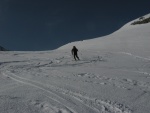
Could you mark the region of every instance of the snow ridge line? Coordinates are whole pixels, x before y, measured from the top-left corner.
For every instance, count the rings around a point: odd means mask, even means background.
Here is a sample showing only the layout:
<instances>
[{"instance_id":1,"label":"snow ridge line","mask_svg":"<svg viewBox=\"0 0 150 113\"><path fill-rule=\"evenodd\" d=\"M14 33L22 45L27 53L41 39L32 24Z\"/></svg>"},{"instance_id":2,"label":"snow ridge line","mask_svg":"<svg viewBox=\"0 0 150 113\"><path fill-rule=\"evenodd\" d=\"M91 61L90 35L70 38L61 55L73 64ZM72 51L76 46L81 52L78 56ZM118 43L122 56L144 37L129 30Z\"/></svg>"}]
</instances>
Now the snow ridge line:
<instances>
[{"instance_id":1,"label":"snow ridge line","mask_svg":"<svg viewBox=\"0 0 150 113\"><path fill-rule=\"evenodd\" d=\"M65 105L63 103L64 101L65 103L69 103L69 100L68 102L69 98L68 100L60 96L59 95L58 93L57 95L55 91L50 91L51 89L38 82L29 80L30 79L23 78L16 75L15 74L8 71L4 73L3 74L3 75L9 77L14 80L21 83L35 87L44 91L48 93L49 94L51 94L55 97L53 98L57 98L55 99L53 99L55 102L58 102L56 99L58 99L63 102L59 102L59 103L62 103L63 106ZM79 107L81 104L82 109L83 109L82 105L83 106L87 109L84 110L87 110L93 113L98 113L101 111L97 110L99 109L93 108L90 106L80 101L79 100L79 99L74 98L77 105L80 105L76 107ZM77 112L73 110L74 109L67 107L69 106L65 106L65 107L71 111L71 113L77 113ZM68 96L72 96L71 95L67 95L67 97L68 99ZM52 98L48 96L46 97L49 97L51 100ZM4 74L7 73L9 74Z\"/></svg>"}]
</instances>

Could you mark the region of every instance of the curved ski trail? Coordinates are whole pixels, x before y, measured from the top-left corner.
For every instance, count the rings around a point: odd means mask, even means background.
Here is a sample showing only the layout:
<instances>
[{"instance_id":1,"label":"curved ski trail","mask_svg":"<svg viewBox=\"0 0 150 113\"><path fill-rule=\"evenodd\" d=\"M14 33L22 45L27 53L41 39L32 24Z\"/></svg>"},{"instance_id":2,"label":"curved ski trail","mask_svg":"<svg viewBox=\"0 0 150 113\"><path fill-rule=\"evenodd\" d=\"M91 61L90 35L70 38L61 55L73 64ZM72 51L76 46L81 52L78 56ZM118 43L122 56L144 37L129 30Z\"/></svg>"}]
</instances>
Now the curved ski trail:
<instances>
[{"instance_id":1,"label":"curved ski trail","mask_svg":"<svg viewBox=\"0 0 150 113\"><path fill-rule=\"evenodd\" d=\"M6 72L4 72L3 75L8 77L17 82L31 86L39 89L44 91L45 92L47 97L60 104L61 103L64 107L70 111L70 113L82 113L80 112L85 113L98 113L101 112L97 109L90 106L86 104L85 104L77 99L75 98L71 98L71 95L64 95L62 92L61 94L53 90L49 87L45 86L45 85L35 81L20 77L16 75L15 74L8 71ZM76 110L71 109L73 108Z\"/></svg>"}]
</instances>

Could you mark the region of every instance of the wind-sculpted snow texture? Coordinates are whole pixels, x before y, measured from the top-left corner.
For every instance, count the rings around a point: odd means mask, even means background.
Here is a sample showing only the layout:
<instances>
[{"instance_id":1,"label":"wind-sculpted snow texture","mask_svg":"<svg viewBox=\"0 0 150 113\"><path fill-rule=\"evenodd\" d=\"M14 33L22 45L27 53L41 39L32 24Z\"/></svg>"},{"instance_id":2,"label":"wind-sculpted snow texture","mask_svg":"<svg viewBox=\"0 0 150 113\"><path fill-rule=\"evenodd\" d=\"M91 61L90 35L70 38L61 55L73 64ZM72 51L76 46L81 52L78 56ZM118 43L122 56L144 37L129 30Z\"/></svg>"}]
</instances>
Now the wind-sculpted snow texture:
<instances>
[{"instance_id":1,"label":"wind-sculpted snow texture","mask_svg":"<svg viewBox=\"0 0 150 113\"><path fill-rule=\"evenodd\" d=\"M150 44L144 42L149 41L147 29L150 24L146 25L143 25L133 29L129 30L132 26L128 25L119 30L115 33L116 39L110 35L105 37L106 39L102 38L102 42L107 45L98 45L98 43L101 39L90 40L85 42L83 41L83 45L80 45L82 42L75 42L53 51L25 52L13 52L9 51L5 52L0 52L0 113L149 113L150 109L150 52L148 52L148 48ZM137 34L136 35L136 28L138 33L141 28L143 31L142 38L145 45L134 46L135 43L139 44L141 40L139 37L133 44L132 48L129 45L127 50L125 43L120 49L120 45L110 46L107 41L111 40L115 40L123 35L123 37L127 37L128 40L134 40ZM80 61L75 61L71 53L71 49L74 44L78 45ZM132 30L134 32L133 37L128 37ZM96 42L94 47L92 49L92 42ZM140 46L144 50L142 51L140 50ZM126 34L127 36L125 36L125 32L130 32ZM121 40L120 43L124 43Z\"/></svg>"}]
</instances>

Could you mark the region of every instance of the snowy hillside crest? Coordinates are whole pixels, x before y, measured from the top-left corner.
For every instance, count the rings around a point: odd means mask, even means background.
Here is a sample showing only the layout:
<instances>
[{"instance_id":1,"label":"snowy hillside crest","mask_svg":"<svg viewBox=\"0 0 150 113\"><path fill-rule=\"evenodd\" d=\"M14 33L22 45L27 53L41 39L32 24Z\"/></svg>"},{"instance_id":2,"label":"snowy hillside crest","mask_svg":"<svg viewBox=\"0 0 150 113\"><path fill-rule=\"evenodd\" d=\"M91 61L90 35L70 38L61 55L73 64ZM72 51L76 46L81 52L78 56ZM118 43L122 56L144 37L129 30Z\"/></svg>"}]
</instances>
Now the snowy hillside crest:
<instances>
[{"instance_id":1,"label":"snowy hillside crest","mask_svg":"<svg viewBox=\"0 0 150 113\"><path fill-rule=\"evenodd\" d=\"M114 51L135 52L133 53L137 52L146 55L149 50L150 46L149 45L150 40L149 31L150 27L150 23L145 24L131 25L133 23L139 20L139 18L138 18L124 25L122 28L111 34L106 36L93 39L80 41L76 42L73 42L65 45L57 49L60 50L67 50L72 48L72 46L77 46L79 49L84 50L90 49L97 50L110 51ZM143 16L144 20L150 17L150 14Z\"/></svg>"}]
</instances>

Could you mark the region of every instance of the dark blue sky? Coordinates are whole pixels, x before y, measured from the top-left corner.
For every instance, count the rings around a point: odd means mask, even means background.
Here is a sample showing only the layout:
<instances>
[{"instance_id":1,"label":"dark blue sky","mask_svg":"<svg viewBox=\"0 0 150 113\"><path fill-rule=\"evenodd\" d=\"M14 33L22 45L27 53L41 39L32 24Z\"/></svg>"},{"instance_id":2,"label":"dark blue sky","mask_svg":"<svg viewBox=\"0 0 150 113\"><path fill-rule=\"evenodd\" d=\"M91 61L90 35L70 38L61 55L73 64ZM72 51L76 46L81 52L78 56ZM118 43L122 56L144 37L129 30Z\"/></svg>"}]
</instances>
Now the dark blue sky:
<instances>
[{"instance_id":1,"label":"dark blue sky","mask_svg":"<svg viewBox=\"0 0 150 113\"><path fill-rule=\"evenodd\" d=\"M46 50L51 50L63 45L69 42L80 40L89 39L107 35L115 31L121 27L128 22L134 19L144 15L150 13L150 0L0 0L0 45L8 49L12 50L23 51Z\"/></svg>"}]
</instances>

